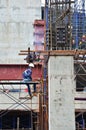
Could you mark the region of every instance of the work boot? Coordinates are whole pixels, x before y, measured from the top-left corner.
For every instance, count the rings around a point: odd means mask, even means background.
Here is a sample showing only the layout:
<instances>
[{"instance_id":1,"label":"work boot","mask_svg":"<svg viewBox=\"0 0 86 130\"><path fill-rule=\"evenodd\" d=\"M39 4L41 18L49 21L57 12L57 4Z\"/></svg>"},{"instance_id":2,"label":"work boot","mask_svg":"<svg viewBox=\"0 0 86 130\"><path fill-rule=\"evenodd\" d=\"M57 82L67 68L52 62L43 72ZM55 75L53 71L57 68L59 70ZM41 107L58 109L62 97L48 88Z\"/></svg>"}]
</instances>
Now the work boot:
<instances>
[{"instance_id":1,"label":"work boot","mask_svg":"<svg viewBox=\"0 0 86 130\"><path fill-rule=\"evenodd\" d=\"M34 91L33 96L37 96L37 93L35 92Z\"/></svg>"},{"instance_id":2,"label":"work boot","mask_svg":"<svg viewBox=\"0 0 86 130\"><path fill-rule=\"evenodd\" d=\"M32 95L28 98L31 99L32 99Z\"/></svg>"}]
</instances>

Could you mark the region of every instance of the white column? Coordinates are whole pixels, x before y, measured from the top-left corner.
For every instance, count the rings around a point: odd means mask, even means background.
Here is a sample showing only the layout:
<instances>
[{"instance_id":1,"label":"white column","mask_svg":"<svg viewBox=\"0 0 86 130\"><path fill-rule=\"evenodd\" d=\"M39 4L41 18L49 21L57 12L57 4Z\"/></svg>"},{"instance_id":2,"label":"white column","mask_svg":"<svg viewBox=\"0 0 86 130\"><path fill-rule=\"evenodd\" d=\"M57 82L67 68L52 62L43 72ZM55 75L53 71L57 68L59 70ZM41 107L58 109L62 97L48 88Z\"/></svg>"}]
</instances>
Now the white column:
<instances>
[{"instance_id":1,"label":"white column","mask_svg":"<svg viewBox=\"0 0 86 130\"><path fill-rule=\"evenodd\" d=\"M75 130L75 115L74 98L75 85L74 76L74 68L73 57L71 56L50 56L48 64L48 71L49 89L49 130Z\"/></svg>"}]
</instances>

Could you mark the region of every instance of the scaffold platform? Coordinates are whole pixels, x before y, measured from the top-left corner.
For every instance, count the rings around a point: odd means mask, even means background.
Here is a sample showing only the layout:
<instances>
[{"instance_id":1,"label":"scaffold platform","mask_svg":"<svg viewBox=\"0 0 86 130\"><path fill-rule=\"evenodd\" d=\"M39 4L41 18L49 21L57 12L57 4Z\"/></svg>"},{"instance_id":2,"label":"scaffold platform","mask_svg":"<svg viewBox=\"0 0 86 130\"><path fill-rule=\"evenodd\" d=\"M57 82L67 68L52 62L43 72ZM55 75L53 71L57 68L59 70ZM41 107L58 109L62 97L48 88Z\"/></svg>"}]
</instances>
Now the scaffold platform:
<instances>
[{"instance_id":1,"label":"scaffold platform","mask_svg":"<svg viewBox=\"0 0 86 130\"><path fill-rule=\"evenodd\" d=\"M12 85L20 84L18 85L27 84L39 84L41 82L37 81L30 81L26 82L20 81L14 81L16 82L12 81L7 82L9 81L4 82L6 81L2 81L1 80L0 85L9 85L14 84Z\"/></svg>"}]
</instances>

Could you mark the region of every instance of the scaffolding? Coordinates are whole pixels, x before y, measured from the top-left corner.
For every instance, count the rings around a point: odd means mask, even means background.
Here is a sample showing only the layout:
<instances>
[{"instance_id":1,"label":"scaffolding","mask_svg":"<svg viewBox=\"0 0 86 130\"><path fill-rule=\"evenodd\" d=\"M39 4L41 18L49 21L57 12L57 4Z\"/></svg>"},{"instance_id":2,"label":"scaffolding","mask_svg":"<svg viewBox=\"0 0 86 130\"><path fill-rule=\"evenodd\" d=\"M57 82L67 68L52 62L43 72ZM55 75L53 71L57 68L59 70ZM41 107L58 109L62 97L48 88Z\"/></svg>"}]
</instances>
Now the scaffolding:
<instances>
[{"instance_id":1,"label":"scaffolding","mask_svg":"<svg viewBox=\"0 0 86 130\"><path fill-rule=\"evenodd\" d=\"M50 50L66 50L71 49L72 32L71 23L72 14L71 9L74 2L75 1L69 0L50 0L48 3L48 16L46 20L47 25L48 23L46 30L46 45L49 47L46 47ZM47 11L46 12L47 14Z\"/></svg>"},{"instance_id":2,"label":"scaffolding","mask_svg":"<svg viewBox=\"0 0 86 130\"><path fill-rule=\"evenodd\" d=\"M76 48L81 49L86 49L85 43L86 45L85 41L86 43L86 36L85 38L86 34L86 21L85 23L86 19L86 15L85 4L85 0L76 0L74 5L74 9L72 17L72 26L73 30L72 28L72 33L73 37L72 35L73 40L72 38L74 46L72 47Z\"/></svg>"},{"instance_id":3,"label":"scaffolding","mask_svg":"<svg viewBox=\"0 0 86 130\"><path fill-rule=\"evenodd\" d=\"M40 105L43 105L42 90L41 82L39 81L30 81L27 83L33 86L33 84L39 84L41 88L37 89L37 97L33 96L31 100L29 97L28 92L26 88L27 88L26 83L16 80L18 81L0 81L0 99L4 98L3 103L1 100L0 103L0 129L10 129L19 130L36 129L40 129L41 124L40 117L40 111L41 113ZM31 90L33 91L32 88Z\"/></svg>"},{"instance_id":4,"label":"scaffolding","mask_svg":"<svg viewBox=\"0 0 86 130\"><path fill-rule=\"evenodd\" d=\"M45 12L46 10L46 41L47 49L50 50L71 50L76 48L81 49L86 49L86 16L85 4L85 0L53 0L49 0L48 3L45 4L48 5L44 7L46 7ZM47 14L48 12L48 16Z\"/></svg>"}]
</instances>

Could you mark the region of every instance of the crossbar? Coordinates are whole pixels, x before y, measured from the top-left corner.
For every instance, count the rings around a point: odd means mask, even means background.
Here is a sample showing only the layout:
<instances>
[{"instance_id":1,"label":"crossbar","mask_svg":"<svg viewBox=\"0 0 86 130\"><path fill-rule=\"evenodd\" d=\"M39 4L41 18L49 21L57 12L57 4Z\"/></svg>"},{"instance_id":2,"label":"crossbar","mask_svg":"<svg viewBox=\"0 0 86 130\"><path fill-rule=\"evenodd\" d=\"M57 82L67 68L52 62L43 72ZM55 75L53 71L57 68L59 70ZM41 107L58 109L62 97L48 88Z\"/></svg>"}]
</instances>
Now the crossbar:
<instances>
[{"instance_id":1,"label":"crossbar","mask_svg":"<svg viewBox=\"0 0 86 130\"><path fill-rule=\"evenodd\" d=\"M10 81L12 82L0 82L0 85L7 85L14 84L12 85L21 84L21 85L24 84L39 84L41 82L36 81L32 81L24 82L20 81L22 82L14 82Z\"/></svg>"}]
</instances>

